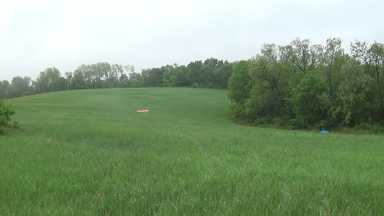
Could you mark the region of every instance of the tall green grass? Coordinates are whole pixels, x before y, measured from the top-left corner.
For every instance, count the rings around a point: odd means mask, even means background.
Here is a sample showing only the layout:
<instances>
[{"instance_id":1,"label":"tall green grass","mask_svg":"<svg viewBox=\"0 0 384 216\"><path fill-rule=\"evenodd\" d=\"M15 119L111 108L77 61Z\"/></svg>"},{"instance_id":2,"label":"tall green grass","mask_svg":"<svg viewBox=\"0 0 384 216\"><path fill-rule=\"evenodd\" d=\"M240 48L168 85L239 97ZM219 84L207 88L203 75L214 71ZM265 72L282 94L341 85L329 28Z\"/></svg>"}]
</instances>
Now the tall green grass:
<instances>
[{"instance_id":1,"label":"tall green grass","mask_svg":"<svg viewBox=\"0 0 384 216\"><path fill-rule=\"evenodd\" d=\"M17 113L15 117L22 125L22 129L7 131L7 136L0 137L0 215L380 215L384 213L384 156L383 136L328 134L249 127L235 124L228 120L229 102L226 98L226 91L218 90L179 88L146 88L142 89L111 89L57 92L13 99L5 101L14 107ZM136 113L140 109L149 109L150 113Z\"/></svg>"}]
</instances>

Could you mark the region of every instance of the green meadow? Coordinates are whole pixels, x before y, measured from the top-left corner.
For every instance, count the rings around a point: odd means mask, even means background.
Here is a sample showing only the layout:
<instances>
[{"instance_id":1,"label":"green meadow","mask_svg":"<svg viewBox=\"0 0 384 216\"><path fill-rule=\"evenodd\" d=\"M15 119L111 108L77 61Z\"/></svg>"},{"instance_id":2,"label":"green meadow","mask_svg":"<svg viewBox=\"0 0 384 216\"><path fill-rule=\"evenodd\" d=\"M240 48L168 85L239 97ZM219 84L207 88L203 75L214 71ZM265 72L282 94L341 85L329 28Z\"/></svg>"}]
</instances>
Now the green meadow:
<instances>
[{"instance_id":1,"label":"green meadow","mask_svg":"<svg viewBox=\"0 0 384 216\"><path fill-rule=\"evenodd\" d=\"M65 91L36 95L6 100L16 111L14 118L22 124L19 130L8 129L5 136L0 136L0 215L245 215L384 215L384 136L342 134L338 133L323 134L312 132L270 129L238 125L229 120L230 103L226 96L227 91L223 90L188 88L132 88ZM149 113L136 113L141 109L149 109Z\"/></svg>"}]
</instances>

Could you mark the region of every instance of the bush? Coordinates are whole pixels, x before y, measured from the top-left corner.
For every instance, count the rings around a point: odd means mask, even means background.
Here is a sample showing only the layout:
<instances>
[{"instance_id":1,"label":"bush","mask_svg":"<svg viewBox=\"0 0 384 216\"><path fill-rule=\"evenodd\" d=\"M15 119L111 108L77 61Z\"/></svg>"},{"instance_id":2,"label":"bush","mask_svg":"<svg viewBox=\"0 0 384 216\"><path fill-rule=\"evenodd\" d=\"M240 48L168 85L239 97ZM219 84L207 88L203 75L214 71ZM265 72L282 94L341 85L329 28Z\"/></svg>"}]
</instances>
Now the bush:
<instances>
[{"instance_id":1,"label":"bush","mask_svg":"<svg viewBox=\"0 0 384 216\"><path fill-rule=\"evenodd\" d=\"M231 119L235 120L236 121L242 121L246 119L245 109L244 105L240 104L233 104L231 107L231 116L230 114Z\"/></svg>"},{"instance_id":2,"label":"bush","mask_svg":"<svg viewBox=\"0 0 384 216\"><path fill-rule=\"evenodd\" d=\"M262 117L257 119L252 123L257 126L268 125L270 122L269 118L265 117Z\"/></svg>"},{"instance_id":3,"label":"bush","mask_svg":"<svg viewBox=\"0 0 384 216\"><path fill-rule=\"evenodd\" d=\"M15 111L10 107L5 105L3 101L0 101L0 134L4 134L4 127L12 126L9 124L11 124L12 120L11 121L11 116L15 114ZM15 124L18 126L18 123L15 123L13 126L13 127L17 128L15 126Z\"/></svg>"},{"instance_id":4,"label":"bush","mask_svg":"<svg viewBox=\"0 0 384 216\"><path fill-rule=\"evenodd\" d=\"M382 125L377 124L371 125L366 123L362 123L358 125L353 128L357 131L369 132L375 134L384 134L384 127L380 126Z\"/></svg>"}]
</instances>

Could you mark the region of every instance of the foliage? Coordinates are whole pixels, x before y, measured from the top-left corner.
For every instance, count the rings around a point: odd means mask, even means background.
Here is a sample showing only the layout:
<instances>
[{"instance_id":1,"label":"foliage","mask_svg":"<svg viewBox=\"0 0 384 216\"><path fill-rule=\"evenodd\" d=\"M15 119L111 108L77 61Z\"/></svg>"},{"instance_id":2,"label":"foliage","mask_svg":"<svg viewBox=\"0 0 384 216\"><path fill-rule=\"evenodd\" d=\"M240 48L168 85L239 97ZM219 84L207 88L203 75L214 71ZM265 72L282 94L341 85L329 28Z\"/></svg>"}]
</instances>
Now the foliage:
<instances>
[{"instance_id":1,"label":"foliage","mask_svg":"<svg viewBox=\"0 0 384 216\"><path fill-rule=\"evenodd\" d=\"M1 82L4 88L0 92L0 99L20 97L32 94L66 90L87 89L112 88L143 87L189 87L212 88L222 88L224 89L228 87L228 81L232 74L233 63L214 58L210 58L203 61L196 61L190 62L187 66L178 64L168 65L156 68L143 69L140 73L136 72L133 65L110 64L106 62L99 62L95 64L81 64L75 71L62 74L56 67L48 68L40 73L37 79L33 81L28 77L14 77L11 84L5 80Z\"/></svg>"},{"instance_id":2,"label":"foliage","mask_svg":"<svg viewBox=\"0 0 384 216\"><path fill-rule=\"evenodd\" d=\"M318 123L322 120L328 120L328 111L330 108L329 94L329 90L325 82L326 81L321 80L312 73L307 73L301 80L299 84L292 88L292 95L289 99L290 104L293 109L294 116L296 117L292 119L292 123L300 128L305 128L314 125Z\"/></svg>"},{"instance_id":3,"label":"foliage","mask_svg":"<svg viewBox=\"0 0 384 216\"><path fill-rule=\"evenodd\" d=\"M6 80L4 80L0 82L0 99L4 99L9 98L10 92L11 87L12 87L10 83Z\"/></svg>"},{"instance_id":4,"label":"foliage","mask_svg":"<svg viewBox=\"0 0 384 216\"><path fill-rule=\"evenodd\" d=\"M272 124L277 118L280 125L282 119L288 119L289 124L297 128L329 128L341 126L348 126L353 127L361 124L384 125L384 83L381 76L384 71L384 45L376 42L370 45L365 42L357 41L351 44L351 55L345 54L342 48L342 40L338 38L328 38L325 45L313 44L307 39L303 40L297 38L289 44L284 46L277 46L273 44L263 44L260 53L249 61L250 66L247 71L242 71L242 80L235 70L230 80L228 97L236 105L232 110L232 117L248 122L254 122L258 124L267 122ZM249 87L247 80L253 80ZM243 107L244 111L239 112L239 107ZM247 91L237 90L245 87Z\"/></svg>"},{"instance_id":5,"label":"foliage","mask_svg":"<svg viewBox=\"0 0 384 216\"><path fill-rule=\"evenodd\" d=\"M278 64L274 53L266 53L266 50L263 50L266 56L259 55L252 59L249 73L254 81L251 88L252 88L249 99L245 101L246 108L248 117L253 121L260 117L274 118L283 114L287 96L289 93L287 86L288 81L282 72L283 64ZM268 50L271 46L267 46Z\"/></svg>"},{"instance_id":6,"label":"foliage","mask_svg":"<svg viewBox=\"0 0 384 216\"><path fill-rule=\"evenodd\" d=\"M249 97L251 89L251 78L249 74L249 63L245 61L241 61L235 65L233 69L233 73L229 80L228 89L229 89L228 96L230 100L236 104L244 104L245 100Z\"/></svg>"},{"instance_id":7,"label":"foliage","mask_svg":"<svg viewBox=\"0 0 384 216\"><path fill-rule=\"evenodd\" d=\"M1 136L4 132L4 127L10 126L11 121L12 123L11 116L15 114L15 111L10 107L5 105L4 102L5 101L0 100L0 134ZM16 125L16 126L18 126L17 122ZM15 127L15 124L13 124L14 125Z\"/></svg>"},{"instance_id":8,"label":"foliage","mask_svg":"<svg viewBox=\"0 0 384 216\"><path fill-rule=\"evenodd\" d=\"M27 77L21 78L23 77L17 76L12 79L11 84L9 91L9 97L19 97L28 95L32 94L33 90L31 86L32 80L31 82L31 78Z\"/></svg>"}]
</instances>

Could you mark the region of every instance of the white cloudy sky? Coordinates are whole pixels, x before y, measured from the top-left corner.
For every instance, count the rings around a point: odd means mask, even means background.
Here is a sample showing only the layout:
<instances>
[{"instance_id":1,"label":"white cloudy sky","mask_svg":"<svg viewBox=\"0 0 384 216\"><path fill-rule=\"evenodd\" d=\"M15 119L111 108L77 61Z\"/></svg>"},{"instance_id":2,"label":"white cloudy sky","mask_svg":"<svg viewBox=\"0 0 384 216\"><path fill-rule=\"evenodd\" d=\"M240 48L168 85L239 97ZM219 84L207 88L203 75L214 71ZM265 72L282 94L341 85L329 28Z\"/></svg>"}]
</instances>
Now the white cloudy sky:
<instances>
[{"instance_id":1,"label":"white cloudy sky","mask_svg":"<svg viewBox=\"0 0 384 216\"><path fill-rule=\"evenodd\" d=\"M0 80L10 80L15 76L28 76L35 80L39 73L49 67L57 67L61 72L74 71L79 65L103 62L134 65L137 72L145 68L158 67L168 64L187 64L191 61L213 57L230 61L248 59L259 52L261 44L266 43L287 44L295 38L309 39L314 43L324 43L328 37L341 37L346 48L355 38L369 42L377 41L384 44L384 0L293 0L289 1L277 0L156 0L106 0L0 0Z\"/></svg>"}]
</instances>

